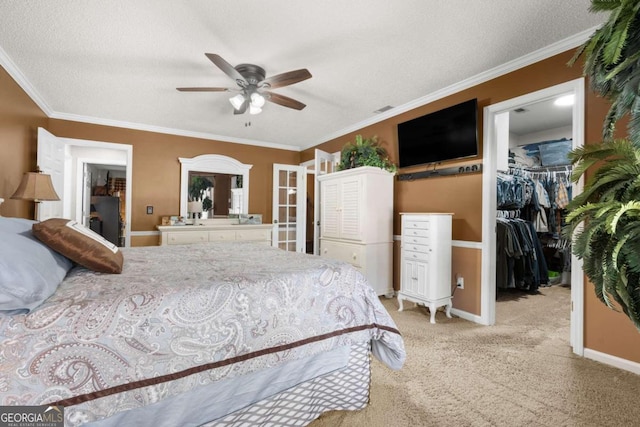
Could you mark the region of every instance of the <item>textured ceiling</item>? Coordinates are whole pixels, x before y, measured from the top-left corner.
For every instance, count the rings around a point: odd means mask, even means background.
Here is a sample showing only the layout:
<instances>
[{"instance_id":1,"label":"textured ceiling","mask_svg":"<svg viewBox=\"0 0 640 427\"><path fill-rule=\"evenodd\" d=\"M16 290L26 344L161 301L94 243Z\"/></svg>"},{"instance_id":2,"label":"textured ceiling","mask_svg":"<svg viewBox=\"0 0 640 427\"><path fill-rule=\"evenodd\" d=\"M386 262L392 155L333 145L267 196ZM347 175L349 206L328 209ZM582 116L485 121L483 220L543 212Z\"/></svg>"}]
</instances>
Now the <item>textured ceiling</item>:
<instances>
[{"instance_id":1,"label":"textured ceiling","mask_svg":"<svg viewBox=\"0 0 640 427\"><path fill-rule=\"evenodd\" d=\"M590 0L401 0L324 0L217 1L207 0L36 0L0 1L0 62L50 116L60 118L294 149L310 147L374 121L401 112L442 89L581 34L600 24L607 16L588 12ZM228 93L187 93L175 91L177 86L234 86L234 82L204 56L204 52L217 53L233 65L251 63L264 67L268 76L306 67L314 77L273 91L306 103L306 109L299 111L268 103L260 115L233 115ZM380 116L373 112L387 105L396 107Z\"/></svg>"}]
</instances>

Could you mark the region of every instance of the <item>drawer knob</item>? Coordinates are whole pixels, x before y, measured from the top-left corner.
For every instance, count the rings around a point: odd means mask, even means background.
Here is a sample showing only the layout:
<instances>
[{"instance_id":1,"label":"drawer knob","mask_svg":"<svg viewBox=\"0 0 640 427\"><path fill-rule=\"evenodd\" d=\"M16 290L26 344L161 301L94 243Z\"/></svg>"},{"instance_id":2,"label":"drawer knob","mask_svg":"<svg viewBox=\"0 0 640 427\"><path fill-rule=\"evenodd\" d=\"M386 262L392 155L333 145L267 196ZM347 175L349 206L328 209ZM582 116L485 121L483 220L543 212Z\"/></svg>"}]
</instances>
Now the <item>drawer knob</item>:
<instances>
[{"instance_id":1,"label":"drawer knob","mask_svg":"<svg viewBox=\"0 0 640 427\"><path fill-rule=\"evenodd\" d=\"M352 256L353 260L356 260L357 258L357 254L354 253Z\"/></svg>"}]
</instances>

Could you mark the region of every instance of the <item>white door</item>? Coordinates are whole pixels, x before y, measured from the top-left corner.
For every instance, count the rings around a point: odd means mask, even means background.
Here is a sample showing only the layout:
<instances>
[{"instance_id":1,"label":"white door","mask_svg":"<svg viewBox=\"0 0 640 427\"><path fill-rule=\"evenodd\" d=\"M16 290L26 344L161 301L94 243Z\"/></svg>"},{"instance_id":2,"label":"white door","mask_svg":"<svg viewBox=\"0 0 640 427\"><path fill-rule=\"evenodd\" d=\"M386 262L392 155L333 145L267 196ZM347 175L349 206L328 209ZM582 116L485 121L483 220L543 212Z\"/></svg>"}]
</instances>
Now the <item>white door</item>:
<instances>
[{"instance_id":1,"label":"white door","mask_svg":"<svg viewBox=\"0 0 640 427\"><path fill-rule=\"evenodd\" d=\"M82 211L81 213L82 223L85 227L90 228L91 195L92 191L91 174L87 163L83 161L82 166L82 177L83 181L82 192Z\"/></svg>"},{"instance_id":2,"label":"white door","mask_svg":"<svg viewBox=\"0 0 640 427\"><path fill-rule=\"evenodd\" d=\"M320 183L318 179L319 176L334 172L336 163L335 155L323 151L315 148L314 163L315 178L314 201L314 225L313 248L313 255L319 255L320 253L319 243L321 215L321 198Z\"/></svg>"},{"instance_id":3,"label":"white door","mask_svg":"<svg viewBox=\"0 0 640 427\"><path fill-rule=\"evenodd\" d=\"M53 186L60 199L59 201L45 201L36 204L36 217L41 221L51 218L57 217L62 218L69 218L70 212L65 212L65 208L67 200L65 176L66 145L57 137L42 128L38 128L37 147L37 165L40 171L51 176Z\"/></svg>"},{"instance_id":4,"label":"white door","mask_svg":"<svg viewBox=\"0 0 640 427\"><path fill-rule=\"evenodd\" d=\"M306 209L306 169L302 166L274 164L273 175L273 211L272 215L273 221L272 245L285 250L305 253Z\"/></svg>"}]
</instances>

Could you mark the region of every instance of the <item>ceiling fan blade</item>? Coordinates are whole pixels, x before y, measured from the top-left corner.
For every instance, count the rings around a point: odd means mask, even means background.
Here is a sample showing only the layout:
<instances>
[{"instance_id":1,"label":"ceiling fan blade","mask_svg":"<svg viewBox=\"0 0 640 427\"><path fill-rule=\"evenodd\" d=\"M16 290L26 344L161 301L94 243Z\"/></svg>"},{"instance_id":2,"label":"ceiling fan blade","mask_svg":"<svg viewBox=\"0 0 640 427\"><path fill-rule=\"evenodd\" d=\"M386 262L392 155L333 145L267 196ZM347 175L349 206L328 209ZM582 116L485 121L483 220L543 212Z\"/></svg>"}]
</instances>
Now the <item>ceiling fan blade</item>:
<instances>
[{"instance_id":1,"label":"ceiling fan blade","mask_svg":"<svg viewBox=\"0 0 640 427\"><path fill-rule=\"evenodd\" d=\"M219 68L226 74L233 79L234 79L239 86L244 87L248 85L244 77L230 64L220 56L216 54L208 53L204 54Z\"/></svg>"},{"instance_id":2,"label":"ceiling fan blade","mask_svg":"<svg viewBox=\"0 0 640 427\"><path fill-rule=\"evenodd\" d=\"M265 79L262 83L263 85L267 85L271 88L277 88L286 86L294 84L312 77L311 73L306 69L300 69L292 71L279 74Z\"/></svg>"},{"instance_id":3,"label":"ceiling fan blade","mask_svg":"<svg viewBox=\"0 0 640 427\"><path fill-rule=\"evenodd\" d=\"M175 88L179 91L186 92L228 92L229 90L228 88L212 87L183 87L179 88Z\"/></svg>"},{"instance_id":4,"label":"ceiling fan blade","mask_svg":"<svg viewBox=\"0 0 640 427\"><path fill-rule=\"evenodd\" d=\"M305 109L306 105L298 101L288 97L276 93L270 92L262 92L267 95L266 99L271 102L290 108L298 110Z\"/></svg>"}]
</instances>

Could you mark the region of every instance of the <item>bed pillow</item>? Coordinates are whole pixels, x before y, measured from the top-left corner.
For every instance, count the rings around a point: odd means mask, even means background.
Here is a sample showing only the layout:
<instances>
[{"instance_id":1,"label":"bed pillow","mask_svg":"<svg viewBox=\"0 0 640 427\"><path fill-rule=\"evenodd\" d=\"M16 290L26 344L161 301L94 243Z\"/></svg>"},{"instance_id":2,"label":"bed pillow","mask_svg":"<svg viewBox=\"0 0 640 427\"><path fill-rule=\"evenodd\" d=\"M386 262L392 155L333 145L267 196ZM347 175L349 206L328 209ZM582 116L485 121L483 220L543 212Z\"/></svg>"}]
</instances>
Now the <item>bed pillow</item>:
<instances>
[{"instance_id":1,"label":"bed pillow","mask_svg":"<svg viewBox=\"0 0 640 427\"><path fill-rule=\"evenodd\" d=\"M39 223L33 224L32 229L34 236L56 251L80 265L97 272L108 273L121 273L123 265L123 256L119 248L100 235L73 220L58 218L52 218Z\"/></svg>"},{"instance_id":2,"label":"bed pillow","mask_svg":"<svg viewBox=\"0 0 640 427\"><path fill-rule=\"evenodd\" d=\"M33 237L31 229L35 221L17 218L10 218L0 217L0 311L21 312L28 312L36 307L53 294L72 266L72 262Z\"/></svg>"}]
</instances>

